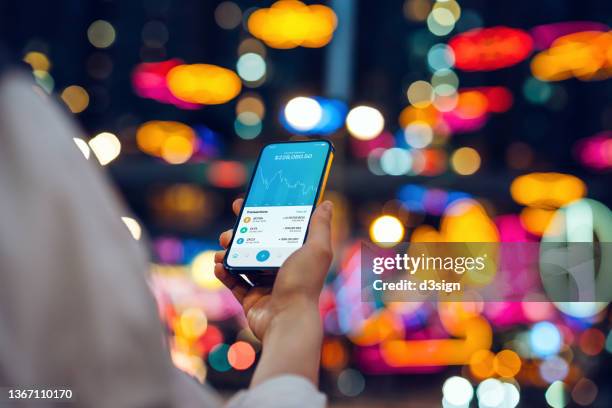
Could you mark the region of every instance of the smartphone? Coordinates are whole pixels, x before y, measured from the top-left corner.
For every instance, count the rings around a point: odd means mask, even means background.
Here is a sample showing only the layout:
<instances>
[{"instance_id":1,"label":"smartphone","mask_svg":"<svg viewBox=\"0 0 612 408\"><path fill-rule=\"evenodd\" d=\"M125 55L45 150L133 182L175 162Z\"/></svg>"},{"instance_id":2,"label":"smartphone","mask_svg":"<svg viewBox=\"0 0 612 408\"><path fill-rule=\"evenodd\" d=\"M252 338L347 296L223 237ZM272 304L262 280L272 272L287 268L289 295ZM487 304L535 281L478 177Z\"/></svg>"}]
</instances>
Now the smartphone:
<instances>
[{"instance_id":1,"label":"smartphone","mask_svg":"<svg viewBox=\"0 0 612 408\"><path fill-rule=\"evenodd\" d=\"M305 241L311 216L316 205L321 201L334 155L334 146L328 140L311 140L307 141L273 143L265 146L260 153L251 178L243 206L234 227L234 233L224 259L224 265L231 272L237 274L250 274L260 272L275 272L293 252L300 248Z\"/></svg>"}]
</instances>

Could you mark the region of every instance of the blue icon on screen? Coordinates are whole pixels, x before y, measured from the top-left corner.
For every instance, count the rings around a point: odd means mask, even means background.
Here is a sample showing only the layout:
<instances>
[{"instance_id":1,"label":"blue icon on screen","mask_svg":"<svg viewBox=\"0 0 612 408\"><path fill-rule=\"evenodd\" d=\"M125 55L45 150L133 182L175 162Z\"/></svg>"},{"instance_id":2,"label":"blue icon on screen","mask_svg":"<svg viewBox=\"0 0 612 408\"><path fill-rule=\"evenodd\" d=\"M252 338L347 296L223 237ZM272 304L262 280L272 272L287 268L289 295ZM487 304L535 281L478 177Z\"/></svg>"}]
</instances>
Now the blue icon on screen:
<instances>
[{"instance_id":1,"label":"blue icon on screen","mask_svg":"<svg viewBox=\"0 0 612 408\"><path fill-rule=\"evenodd\" d=\"M244 239L242 238L238 238L240 239L237 239L236 243L238 244L242 244L244 241Z\"/></svg>"},{"instance_id":2,"label":"blue icon on screen","mask_svg":"<svg viewBox=\"0 0 612 408\"><path fill-rule=\"evenodd\" d=\"M258 252L256 256L256 258L259 262L263 262L267 260L270 256L270 252L266 250L261 250L263 251Z\"/></svg>"}]
</instances>

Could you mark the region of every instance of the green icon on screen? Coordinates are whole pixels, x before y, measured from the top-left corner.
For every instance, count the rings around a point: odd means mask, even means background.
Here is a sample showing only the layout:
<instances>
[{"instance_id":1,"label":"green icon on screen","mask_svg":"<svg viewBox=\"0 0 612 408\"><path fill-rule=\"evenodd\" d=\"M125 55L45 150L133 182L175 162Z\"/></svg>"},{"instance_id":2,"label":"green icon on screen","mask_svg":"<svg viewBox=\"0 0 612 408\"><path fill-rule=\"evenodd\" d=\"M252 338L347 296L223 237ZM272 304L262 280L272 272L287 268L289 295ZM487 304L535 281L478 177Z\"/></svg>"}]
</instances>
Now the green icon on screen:
<instances>
[{"instance_id":1,"label":"green icon on screen","mask_svg":"<svg viewBox=\"0 0 612 408\"><path fill-rule=\"evenodd\" d=\"M247 227L242 227L240 230L241 233L246 233L248 229Z\"/></svg>"}]
</instances>

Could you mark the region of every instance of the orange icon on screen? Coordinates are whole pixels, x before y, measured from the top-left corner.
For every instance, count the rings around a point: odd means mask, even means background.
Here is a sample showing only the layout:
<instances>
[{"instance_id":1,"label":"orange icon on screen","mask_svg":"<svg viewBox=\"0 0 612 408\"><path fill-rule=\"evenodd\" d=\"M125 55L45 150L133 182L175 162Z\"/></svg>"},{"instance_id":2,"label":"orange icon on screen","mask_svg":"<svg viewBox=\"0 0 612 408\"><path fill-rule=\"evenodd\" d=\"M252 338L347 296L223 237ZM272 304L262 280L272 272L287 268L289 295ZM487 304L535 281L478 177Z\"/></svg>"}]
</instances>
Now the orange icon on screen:
<instances>
[{"instance_id":1,"label":"orange icon on screen","mask_svg":"<svg viewBox=\"0 0 612 408\"><path fill-rule=\"evenodd\" d=\"M251 217L248 217L248 216L244 218L243 221L245 223L249 223L251 221Z\"/></svg>"}]
</instances>

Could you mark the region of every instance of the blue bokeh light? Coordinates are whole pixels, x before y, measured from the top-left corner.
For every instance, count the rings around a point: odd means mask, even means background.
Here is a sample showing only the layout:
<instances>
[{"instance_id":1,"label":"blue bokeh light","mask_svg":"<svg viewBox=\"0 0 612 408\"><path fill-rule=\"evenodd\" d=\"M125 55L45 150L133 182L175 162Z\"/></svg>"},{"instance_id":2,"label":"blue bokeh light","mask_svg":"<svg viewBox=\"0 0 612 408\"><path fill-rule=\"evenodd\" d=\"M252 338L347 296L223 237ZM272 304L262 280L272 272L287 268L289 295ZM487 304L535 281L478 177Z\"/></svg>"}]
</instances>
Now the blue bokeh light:
<instances>
[{"instance_id":1,"label":"blue bokeh light","mask_svg":"<svg viewBox=\"0 0 612 408\"><path fill-rule=\"evenodd\" d=\"M539 322L532 327L529 336L529 342L532 352L539 357L547 357L558 353L562 345L562 336L558 328L553 324L549 322Z\"/></svg>"}]
</instances>

